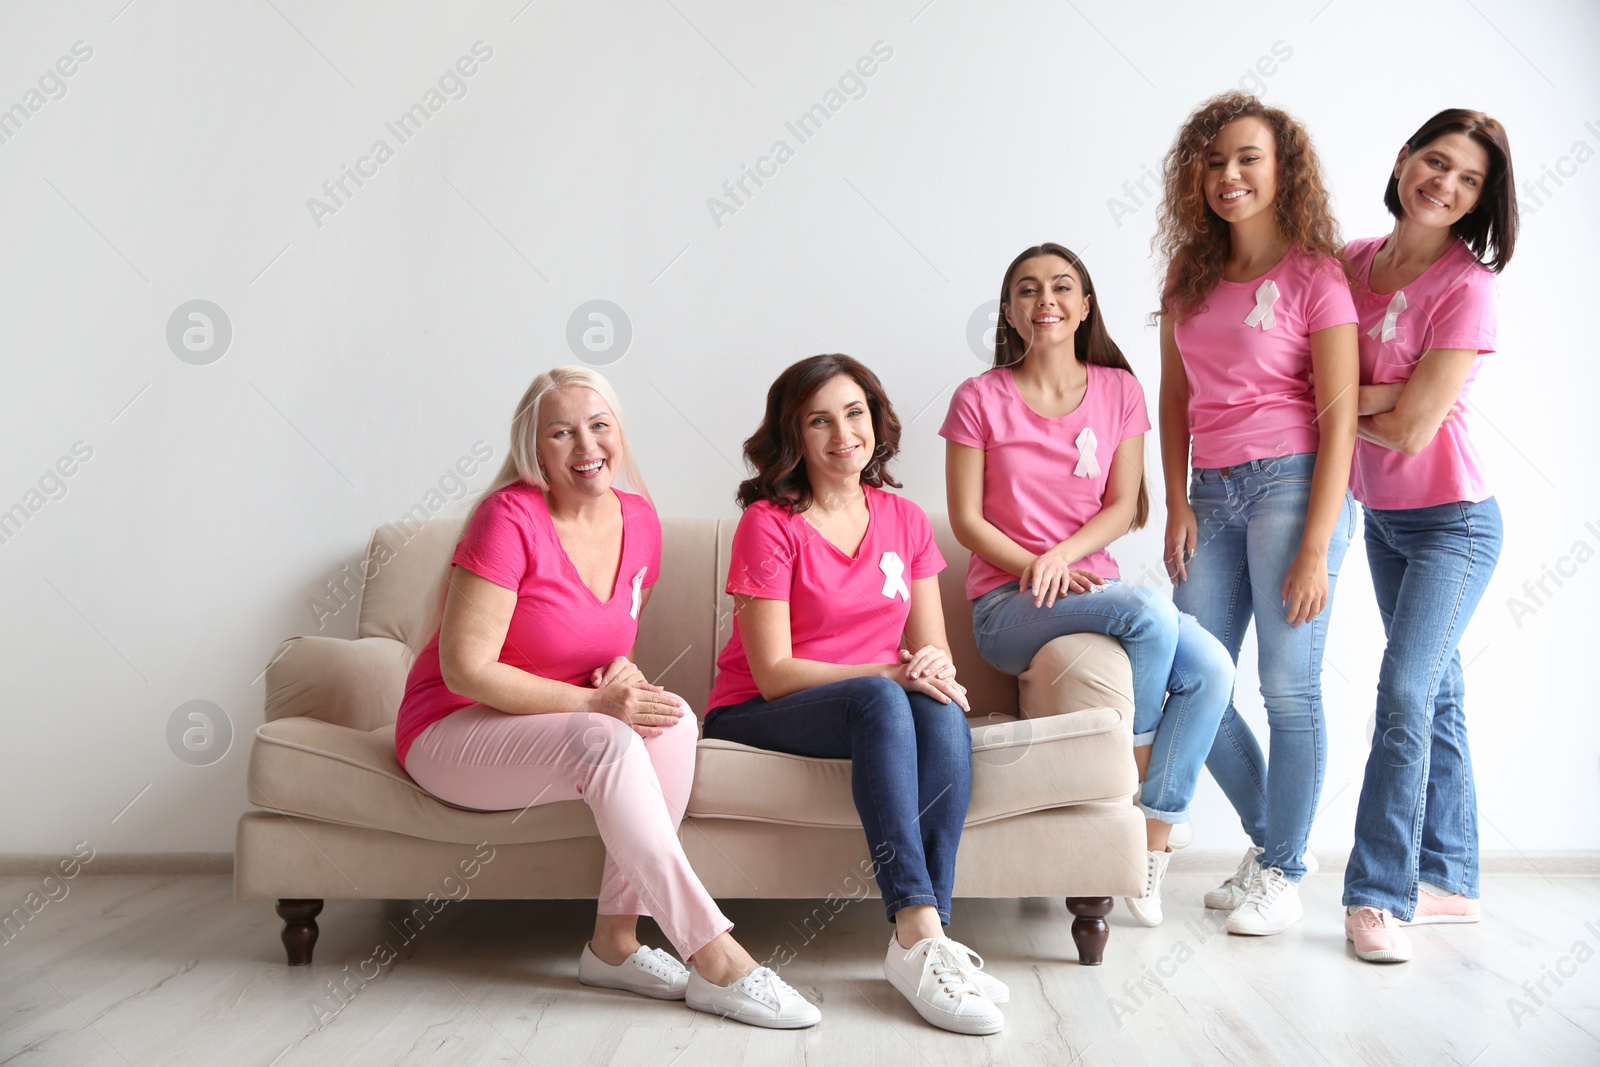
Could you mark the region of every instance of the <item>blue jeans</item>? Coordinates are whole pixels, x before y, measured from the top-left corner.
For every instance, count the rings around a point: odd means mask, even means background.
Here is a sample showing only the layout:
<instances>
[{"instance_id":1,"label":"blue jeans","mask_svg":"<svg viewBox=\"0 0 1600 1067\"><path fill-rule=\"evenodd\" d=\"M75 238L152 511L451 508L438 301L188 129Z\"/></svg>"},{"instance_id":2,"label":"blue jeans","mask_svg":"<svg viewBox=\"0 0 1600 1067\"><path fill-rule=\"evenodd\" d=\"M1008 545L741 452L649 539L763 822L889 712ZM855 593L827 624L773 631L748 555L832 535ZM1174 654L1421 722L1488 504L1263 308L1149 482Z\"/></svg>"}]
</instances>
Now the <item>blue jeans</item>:
<instances>
[{"instance_id":1,"label":"blue jeans","mask_svg":"<svg viewBox=\"0 0 1600 1067\"><path fill-rule=\"evenodd\" d=\"M1321 688L1322 659L1337 576L1356 525L1354 504L1348 492L1328 548L1329 602L1311 622L1288 625L1280 590L1303 537L1316 454L1302 453L1216 469L1196 468L1191 474L1190 499L1198 524L1197 549L1187 568L1188 579L1174 587L1174 602L1220 640L1235 663L1252 616L1256 624L1260 684L1270 732L1270 763L1264 759L1254 735L1230 700L1206 764L1236 810L1253 844L1266 850L1257 860L1264 867L1278 867L1294 882L1304 877L1304 853L1325 773L1326 743Z\"/></svg>"},{"instance_id":2,"label":"blue jeans","mask_svg":"<svg viewBox=\"0 0 1600 1067\"><path fill-rule=\"evenodd\" d=\"M1180 613L1168 598L1138 585L1113 580L1090 592L1061 595L1051 607L1035 606L1033 596L1010 582L973 600L974 633L980 654L997 669L1014 676L1025 671L1044 643L1071 633L1098 633L1118 638L1129 657L1134 683L1134 746L1153 746L1139 804L1147 817L1174 824L1189 821L1189 805L1233 687L1234 665L1223 646L1192 617Z\"/></svg>"},{"instance_id":3,"label":"blue jeans","mask_svg":"<svg viewBox=\"0 0 1600 1067\"><path fill-rule=\"evenodd\" d=\"M1366 511L1365 543L1387 642L1378 679L1376 725L1356 815L1355 840L1346 871L1344 903L1386 909L1404 921L1414 914L1419 879L1471 898L1479 895L1477 807L1463 708L1464 685L1458 642L1487 586L1501 550L1503 531L1499 507L1492 497L1480 503L1451 503L1427 508Z\"/></svg>"},{"instance_id":4,"label":"blue jeans","mask_svg":"<svg viewBox=\"0 0 1600 1067\"><path fill-rule=\"evenodd\" d=\"M972 735L959 704L944 704L922 693L910 693L888 677L861 677L815 686L769 702L759 697L707 713L704 736L802 756L852 760L852 792L877 870L877 882L889 918L907 906L933 905L943 923L949 924L957 852L969 804L971 783Z\"/></svg>"}]
</instances>

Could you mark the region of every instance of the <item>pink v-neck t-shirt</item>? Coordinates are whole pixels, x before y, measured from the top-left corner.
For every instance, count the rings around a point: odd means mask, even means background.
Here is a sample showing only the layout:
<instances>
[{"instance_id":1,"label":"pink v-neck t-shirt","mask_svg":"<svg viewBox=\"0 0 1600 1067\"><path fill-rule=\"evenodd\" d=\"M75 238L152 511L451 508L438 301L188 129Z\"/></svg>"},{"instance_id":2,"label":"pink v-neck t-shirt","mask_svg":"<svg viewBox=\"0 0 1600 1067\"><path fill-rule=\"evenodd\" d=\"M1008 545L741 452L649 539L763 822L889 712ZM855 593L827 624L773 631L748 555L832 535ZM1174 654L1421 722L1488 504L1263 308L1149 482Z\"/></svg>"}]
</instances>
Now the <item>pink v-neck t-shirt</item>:
<instances>
[{"instance_id":1,"label":"pink v-neck t-shirt","mask_svg":"<svg viewBox=\"0 0 1600 1067\"><path fill-rule=\"evenodd\" d=\"M1084 397L1077 408L1065 416L1050 418L1035 413L1021 396L1010 368L997 368L963 382L954 392L940 436L984 453L983 516L1012 541L1038 556L1078 531L1101 510L1118 443L1150 430L1142 387L1128 370L1090 364ZM974 553L969 557L965 593L971 600L1018 578ZM1120 568L1104 547L1073 564L1104 578L1118 578Z\"/></svg>"},{"instance_id":2,"label":"pink v-neck t-shirt","mask_svg":"<svg viewBox=\"0 0 1600 1067\"><path fill-rule=\"evenodd\" d=\"M835 664L898 663L902 637L910 611L910 582L939 573L945 566L927 517L915 503L891 493L863 485L869 517L868 528L853 558L825 538L806 518L764 500L750 505L743 513L732 541L726 590L730 594L785 601L789 604L792 657ZM731 636L718 658L718 673L707 704L713 710L739 704L761 694L750 671L737 612Z\"/></svg>"},{"instance_id":3,"label":"pink v-neck t-shirt","mask_svg":"<svg viewBox=\"0 0 1600 1067\"><path fill-rule=\"evenodd\" d=\"M1432 441L1413 457L1358 438L1352 463L1351 482L1355 498L1373 509L1410 509L1457 502L1480 502L1491 496L1479 454L1470 439L1471 408L1467 395L1483 363L1482 355L1495 350L1496 326L1496 276L1475 258L1467 245L1459 240L1413 282L1392 294L1374 294L1368 287L1373 260L1388 238L1377 237L1352 241L1345 250L1355 278L1351 288L1359 318L1360 381L1363 385L1408 382L1419 361L1432 349L1459 349L1477 352L1459 396L1460 409L1454 420L1443 422Z\"/></svg>"},{"instance_id":4,"label":"pink v-neck t-shirt","mask_svg":"<svg viewBox=\"0 0 1600 1067\"><path fill-rule=\"evenodd\" d=\"M1191 393L1188 410L1194 468L1215 468L1282 456L1317 451L1320 443L1312 371L1310 334L1358 320L1341 264L1291 248L1271 270L1248 283L1219 280L1202 311L1176 324L1175 335Z\"/></svg>"},{"instance_id":5,"label":"pink v-neck t-shirt","mask_svg":"<svg viewBox=\"0 0 1600 1067\"><path fill-rule=\"evenodd\" d=\"M645 498L617 490L623 523L621 559L612 596L603 602L585 585L558 538L542 491L520 482L489 495L477 509L454 552L451 562L517 594L517 600L498 660L534 675L586 687L592 671L631 651L636 638L643 590L654 585L659 575L662 541L660 520ZM450 691L442 681L437 632L419 655L410 672L396 721L396 754L403 766L412 741L434 722L476 702Z\"/></svg>"}]
</instances>

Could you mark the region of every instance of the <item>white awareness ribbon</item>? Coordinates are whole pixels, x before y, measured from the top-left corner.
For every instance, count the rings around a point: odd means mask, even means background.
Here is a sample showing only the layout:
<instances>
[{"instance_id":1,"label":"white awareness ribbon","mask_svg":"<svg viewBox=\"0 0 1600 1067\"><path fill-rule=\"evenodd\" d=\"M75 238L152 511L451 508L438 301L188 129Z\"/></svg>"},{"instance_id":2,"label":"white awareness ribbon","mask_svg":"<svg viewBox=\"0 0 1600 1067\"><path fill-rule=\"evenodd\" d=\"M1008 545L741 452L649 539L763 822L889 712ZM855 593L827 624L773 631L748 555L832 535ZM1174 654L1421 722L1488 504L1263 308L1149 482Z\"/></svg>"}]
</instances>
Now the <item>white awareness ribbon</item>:
<instances>
[{"instance_id":1,"label":"white awareness ribbon","mask_svg":"<svg viewBox=\"0 0 1600 1067\"><path fill-rule=\"evenodd\" d=\"M1096 458L1097 440L1091 428L1085 426L1076 439L1076 445L1079 451L1079 458L1074 470L1073 475L1093 479L1099 477L1101 470Z\"/></svg>"},{"instance_id":2,"label":"white awareness ribbon","mask_svg":"<svg viewBox=\"0 0 1600 1067\"><path fill-rule=\"evenodd\" d=\"M639 570L632 580L631 586L632 590L632 597L630 615L634 620L638 619L642 604L642 584L647 573L648 567Z\"/></svg>"},{"instance_id":3,"label":"white awareness ribbon","mask_svg":"<svg viewBox=\"0 0 1600 1067\"><path fill-rule=\"evenodd\" d=\"M1256 292L1256 305L1246 318L1244 323L1248 327L1258 327L1264 330L1275 328L1275 318L1273 306L1280 294L1275 282L1269 279L1263 282Z\"/></svg>"},{"instance_id":4,"label":"white awareness ribbon","mask_svg":"<svg viewBox=\"0 0 1600 1067\"><path fill-rule=\"evenodd\" d=\"M909 601L910 597L909 589L903 577L904 563L894 551L885 551L880 559L879 568L885 573L885 580L882 590L882 595L892 600L898 597Z\"/></svg>"},{"instance_id":5,"label":"white awareness ribbon","mask_svg":"<svg viewBox=\"0 0 1600 1067\"><path fill-rule=\"evenodd\" d=\"M1388 306L1382 323L1368 331L1368 336L1386 343L1391 341L1396 337L1398 319L1401 313L1406 310L1408 306L1403 291L1396 291Z\"/></svg>"}]
</instances>

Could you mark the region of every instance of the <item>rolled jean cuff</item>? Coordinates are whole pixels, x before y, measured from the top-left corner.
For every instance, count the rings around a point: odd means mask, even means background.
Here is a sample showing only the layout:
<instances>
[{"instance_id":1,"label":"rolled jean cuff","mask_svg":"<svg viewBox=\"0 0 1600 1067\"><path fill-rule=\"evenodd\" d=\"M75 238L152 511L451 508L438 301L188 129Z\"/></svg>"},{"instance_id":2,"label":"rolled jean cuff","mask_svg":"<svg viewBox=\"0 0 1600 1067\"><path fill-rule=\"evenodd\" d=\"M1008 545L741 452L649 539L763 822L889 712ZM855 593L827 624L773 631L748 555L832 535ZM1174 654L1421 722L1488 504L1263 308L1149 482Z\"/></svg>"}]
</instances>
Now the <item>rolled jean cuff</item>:
<instances>
[{"instance_id":1,"label":"rolled jean cuff","mask_svg":"<svg viewBox=\"0 0 1600 1067\"><path fill-rule=\"evenodd\" d=\"M1153 746L1158 730L1152 729L1144 733L1137 733L1133 735L1133 746L1137 748Z\"/></svg>"},{"instance_id":2,"label":"rolled jean cuff","mask_svg":"<svg viewBox=\"0 0 1600 1067\"><path fill-rule=\"evenodd\" d=\"M909 895L899 898L892 902L885 901L887 917L892 921L898 912L908 907L925 905L934 907L944 925L948 926L951 920L948 912L939 908L937 898L932 894L923 894L919 893Z\"/></svg>"},{"instance_id":3,"label":"rolled jean cuff","mask_svg":"<svg viewBox=\"0 0 1600 1067\"><path fill-rule=\"evenodd\" d=\"M1176 825L1190 822L1190 814L1187 808L1177 812L1165 812L1151 807L1140 801L1138 806L1147 818L1157 820L1170 825Z\"/></svg>"}]
</instances>

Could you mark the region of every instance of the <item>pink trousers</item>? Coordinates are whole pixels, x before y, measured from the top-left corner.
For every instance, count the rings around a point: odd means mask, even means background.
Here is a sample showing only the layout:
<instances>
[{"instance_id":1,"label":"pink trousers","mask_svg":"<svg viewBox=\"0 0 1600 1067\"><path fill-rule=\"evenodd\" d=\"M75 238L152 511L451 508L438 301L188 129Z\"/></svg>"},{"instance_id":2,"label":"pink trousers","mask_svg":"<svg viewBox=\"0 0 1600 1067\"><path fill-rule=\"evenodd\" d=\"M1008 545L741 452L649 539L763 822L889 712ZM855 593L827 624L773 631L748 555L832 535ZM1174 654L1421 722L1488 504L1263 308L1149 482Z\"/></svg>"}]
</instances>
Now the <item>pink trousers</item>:
<instances>
[{"instance_id":1,"label":"pink trousers","mask_svg":"<svg viewBox=\"0 0 1600 1067\"><path fill-rule=\"evenodd\" d=\"M582 798L590 807L607 852L598 904L599 915L651 915L685 960L733 925L721 912L691 868L677 834L691 790L698 730L695 717L686 704L681 720L648 741L614 717L587 713L509 714L480 704L461 709L430 725L412 742L404 769L429 794L456 806L487 811L517 810L539 804Z\"/></svg>"}]
</instances>

